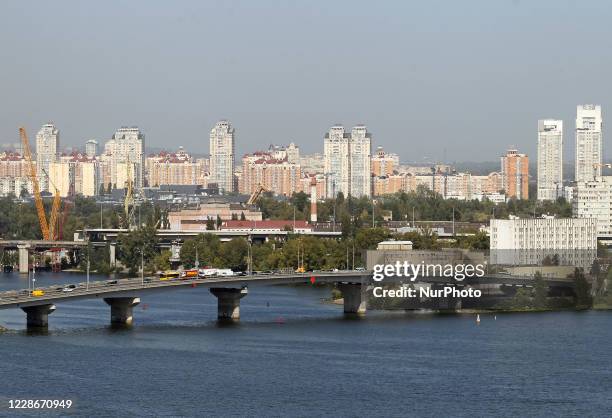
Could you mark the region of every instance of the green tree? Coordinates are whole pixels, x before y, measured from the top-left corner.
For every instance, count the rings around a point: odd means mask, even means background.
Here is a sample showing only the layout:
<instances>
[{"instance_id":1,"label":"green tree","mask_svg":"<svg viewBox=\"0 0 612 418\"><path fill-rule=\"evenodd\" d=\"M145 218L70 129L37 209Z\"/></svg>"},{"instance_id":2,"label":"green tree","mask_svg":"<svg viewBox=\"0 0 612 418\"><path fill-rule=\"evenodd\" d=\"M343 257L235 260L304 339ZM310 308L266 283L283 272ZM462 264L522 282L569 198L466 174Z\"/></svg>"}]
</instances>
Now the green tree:
<instances>
[{"instance_id":1,"label":"green tree","mask_svg":"<svg viewBox=\"0 0 612 418\"><path fill-rule=\"evenodd\" d=\"M208 233L203 233L194 238L185 240L180 251L180 260L183 265L188 268L194 267L196 258L196 254L200 266L207 266L222 267L218 265L221 245L219 238L215 235Z\"/></svg>"},{"instance_id":2,"label":"green tree","mask_svg":"<svg viewBox=\"0 0 612 418\"><path fill-rule=\"evenodd\" d=\"M118 238L118 243L117 248L119 261L127 267L131 275L135 274L139 269L141 264L141 254L147 264L157 255L157 244L156 229L150 226L146 226L129 232L126 234L120 234Z\"/></svg>"},{"instance_id":3,"label":"green tree","mask_svg":"<svg viewBox=\"0 0 612 418\"><path fill-rule=\"evenodd\" d=\"M534 286L533 295L534 293L533 301L534 307L541 309L546 308L547 304L548 287L544 281L541 272L537 271L534 277Z\"/></svg>"},{"instance_id":4,"label":"green tree","mask_svg":"<svg viewBox=\"0 0 612 418\"><path fill-rule=\"evenodd\" d=\"M575 268L574 275L574 286L576 298L576 309L588 309L592 306L591 287L584 274L582 268Z\"/></svg>"}]
</instances>

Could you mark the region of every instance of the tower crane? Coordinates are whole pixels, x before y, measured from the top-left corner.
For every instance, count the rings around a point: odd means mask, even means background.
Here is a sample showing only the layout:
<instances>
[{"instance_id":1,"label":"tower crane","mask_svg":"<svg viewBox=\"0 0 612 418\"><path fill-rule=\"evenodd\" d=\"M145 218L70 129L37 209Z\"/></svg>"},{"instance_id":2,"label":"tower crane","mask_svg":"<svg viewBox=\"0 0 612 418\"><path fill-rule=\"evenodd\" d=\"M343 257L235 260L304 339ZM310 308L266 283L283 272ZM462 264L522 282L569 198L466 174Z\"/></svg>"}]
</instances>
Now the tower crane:
<instances>
[{"instance_id":1,"label":"tower crane","mask_svg":"<svg viewBox=\"0 0 612 418\"><path fill-rule=\"evenodd\" d=\"M32 160L32 156L28 138L24 127L20 127L19 130L21 141L23 145L24 155L29 168L29 176L32 182L33 186L35 204L43 238L46 240L56 240L56 226L61 200L59 190L54 186L49 178L50 182L55 189L54 197L50 214L49 223L47 223L47 219L42 198L40 191L40 187L37 176L36 168ZM48 178L48 174L42 170Z\"/></svg>"},{"instance_id":2,"label":"tower crane","mask_svg":"<svg viewBox=\"0 0 612 418\"><path fill-rule=\"evenodd\" d=\"M249 198L247 202L248 205L252 205L255 204L258 199L263 192L267 192L268 191L263 185L259 184L255 190L252 193Z\"/></svg>"},{"instance_id":3,"label":"tower crane","mask_svg":"<svg viewBox=\"0 0 612 418\"><path fill-rule=\"evenodd\" d=\"M124 200L124 216L125 220L126 228L131 229L134 223L134 203L133 188L132 169L132 165L130 161L129 155L128 154L126 164L126 192Z\"/></svg>"},{"instance_id":4,"label":"tower crane","mask_svg":"<svg viewBox=\"0 0 612 418\"><path fill-rule=\"evenodd\" d=\"M612 163L594 163L593 166L593 177L595 180L598 176L598 168L602 168L603 167L608 168L612 168Z\"/></svg>"}]
</instances>

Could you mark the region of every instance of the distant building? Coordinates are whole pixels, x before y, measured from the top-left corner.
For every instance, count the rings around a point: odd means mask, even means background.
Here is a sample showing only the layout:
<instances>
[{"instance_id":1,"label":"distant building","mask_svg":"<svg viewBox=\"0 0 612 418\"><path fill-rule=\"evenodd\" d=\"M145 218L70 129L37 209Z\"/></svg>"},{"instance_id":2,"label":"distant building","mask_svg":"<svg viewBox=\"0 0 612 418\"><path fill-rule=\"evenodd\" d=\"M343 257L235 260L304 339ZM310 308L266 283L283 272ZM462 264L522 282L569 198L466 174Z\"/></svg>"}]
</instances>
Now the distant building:
<instances>
[{"instance_id":1,"label":"distant building","mask_svg":"<svg viewBox=\"0 0 612 418\"><path fill-rule=\"evenodd\" d=\"M527 155L518 153L514 148L507 151L506 155L501 157L502 186L507 197L527 200L529 196L528 191L528 184L529 174L528 167L529 161Z\"/></svg>"},{"instance_id":2,"label":"distant building","mask_svg":"<svg viewBox=\"0 0 612 418\"><path fill-rule=\"evenodd\" d=\"M21 196L23 192L31 196L33 193L33 186L32 181L29 177L23 176L25 177L0 177L0 196L7 196L11 194L17 197Z\"/></svg>"},{"instance_id":3,"label":"distant building","mask_svg":"<svg viewBox=\"0 0 612 418\"><path fill-rule=\"evenodd\" d=\"M92 139L86 142L85 147L85 153L89 158L93 158L97 156L98 154L98 143L96 140Z\"/></svg>"},{"instance_id":4,"label":"distant building","mask_svg":"<svg viewBox=\"0 0 612 418\"><path fill-rule=\"evenodd\" d=\"M392 175L397 167L397 158L391 154L387 154L382 147L377 147L376 153L372 156L371 163L371 168L372 174L376 177L387 176Z\"/></svg>"},{"instance_id":5,"label":"distant building","mask_svg":"<svg viewBox=\"0 0 612 418\"><path fill-rule=\"evenodd\" d=\"M576 129L576 147L575 170L575 182L583 182L593 180L593 178L601 176L602 150L602 121L601 106L597 105L587 104L577 106Z\"/></svg>"},{"instance_id":6,"label":"distant building","mask_svg":"<svg viewBox=\"0 0 612 418\"><path fill-rule=\"evenodd\" d=\"M222 192L230 193L235 191L234 172L234 157L235 153L234 130L229 121L221 120L213 128L210 133L210 182L216 183Z\"/></svg>"},{"instance_id":7,"label":"distant building","mask_svg":"<svg viewBox=\"0 0 612 418\"><path fill-rule=\"evenodd\" d=\"M60 133L58 128L52 123L44 124L36 135L36 159L37 175L41 190L49 190L48 177L50 164L57 162L59 154L60 140Z\"/></svg>"},{"instance_id":8,"label":"distant building","mask_svg":"<svg viewBox=\"0 0 612 418\"><path fill-rule=\"evenodd\" d=\"M546 119L538 121L538 143L537 166L537 200L555 200L563 195L563 177L562 172L563 162L562 158L563 140L563 125L561 120Z\"/></svg>"},{"instance_id":9,"label":"distant building","mask_svg":"<svg viewBox=\"0 0 612 418\"><path fill-rule=\"evenodd\" d=\"M24 177L30 175L29 169L29 165L23 156L18 153L14 152L2 152L0 155L0 178L7 177Z\"/></svg>"},{"instance_id":10,"label":"distant building","mask_svg":"<svg viewBox=\"0 0 612 418\"><path fill-rule=\"evenodd\" d=\"M355 126L349 134L341 125L334 125L325 136L324 143L325 164L324 173L327 179L326 191L327 197L334 198L341 192L346 196L358 197L371 195L371 134L367 132L367 128L362 125Z\"/></svg>"},{"instance_id":11,"label":"distant building","mask_svg":"<svg viewBox=\"0 0 612 418\"><path fill-rule=\"evenodd\" d=\"M107 160L109 164L109 182L118 189L124 188L126 169L127 165L133 165L132 181L135 189L141 189L144 185L144 159L145 137L138 127L122 127L116 131L111 140L106 142L104 154L107 156L101 160Z\"/></svg>"},{"instance_id":12,"label":"distant building","mask_svg":"<svg viewBox=\"0 0 612 418\"><path fill-rule=\"evenodd\" d=\"M556 255L559 260L559 264L586 268L590 267L596 256L597 246L597 220L593 218L578 219L574 218L556 218L547 216L542 218L521 219L514 217L510 219L490 219L490 240L491 264L524 265L541 265L547 257L552 260Z\"/></svg>"},{"instance_id":13,"label":"distant building","mask_svg":"<svg viewBox=\"0 0 612 418\"><path fill-rule=\"evenodd\" d=\"M202 204L196 209L185 209L168 212L168 218L171 230L191 230L206 231L209 223L213 220L216 230L216 224L218 217L222 221L238 220L245 219L251 221L262 221L262 213L254 207L248 206L238 203L234 203L228 202L222 199L211 199L206 203Z\"/></svg>"},{"instance_id":14,"label":"distant building","mask_svg":"<svg viewBox=\"0 0 612 418\"><path fill-rule=\"evenodd\" d=\"M184 151L183 147L179 147L178 151L173 153L163 152L157 154L151 155L146 158L145 164L149 187L154 187L162 185L207 185L208 171L208 159L200 159L194 160L188 153Z\"/></svg>"},{"instance_id":15,"label":"distant building","mask_svg":"<svg viewBox=\"0 0 612 418\"><path fill-rule=\"evenodd\" d=\"M279 195L291 196L294 193L300 191L301 168L299 164L289 162L288 157L286 153L257 152L243 156L242 161L242 171L239 181L239 192L245 194L251 194L261 186L265 189ZM274 158L278 157L282 159Z\"/></svg>"},{"instance_id":16,"label":"distant building","mask_svg":"<svg viewBox=\"0 0 612 418\"><path fill-rule=\"evenodd\" d=\"M300 163L301 169L304 174L323 174L325 169L325 157L319 153L309 155L301 156L299 161Z\"/></svg>"},{"instance_id":17,"label":"distant building","mask_svg":"<svg viewBox=\"0 0 612 418\"><path fill-rule=\"evenodd\" d=\"M579 218L593 218L597 220L597 232L601 235L612 235L612 176L601 176L589 181L577 182L573 190L573 197L572 201L573 209L573 216Z\"/></svg>"},{"instance_id":18,"label":"distant building","mask_svg":"<svg viewBox=\"0 0 612 418\"><path fill-rule=\"evenodd\" d=\"M68 162L53 162L49 164L49 171L48 171L50 183L50 192L55 194L55 187L58 190L61 197L66 197L74 194L74 170Z\"/></svg>"},{"instance_id":19,"label":"distant building","mask_svg":"<svg viewBox=\"0 0 612 418\"><path fill-rule=\"evenodd\" d=\"M254 231L262 233L270 232L289 231L297 233L308 233L313 231L313 226L306 221L300 220L267 220L253 221L230 220L224 222L220 228L221 230L239 232L250 232Z\"/></svg>"}]
</instances>

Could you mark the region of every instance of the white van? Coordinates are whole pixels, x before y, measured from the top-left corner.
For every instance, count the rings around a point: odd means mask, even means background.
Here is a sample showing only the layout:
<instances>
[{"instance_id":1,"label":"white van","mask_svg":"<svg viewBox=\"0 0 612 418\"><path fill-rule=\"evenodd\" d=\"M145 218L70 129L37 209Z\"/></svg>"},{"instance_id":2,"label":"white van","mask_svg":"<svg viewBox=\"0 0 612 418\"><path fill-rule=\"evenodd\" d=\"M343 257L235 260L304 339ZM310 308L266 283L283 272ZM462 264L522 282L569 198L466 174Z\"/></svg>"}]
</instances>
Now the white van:
<instances>
[{"instance_id":1,"label":"white van","mask_svg":"<svg viewBox=\"0 0 612 418\"><path fill-rule=\"evenodd\" d=\"M235 275L233 271L230 269L217 269L217 274L220 276L233 276Z\"/></svg>"}]
</instances>

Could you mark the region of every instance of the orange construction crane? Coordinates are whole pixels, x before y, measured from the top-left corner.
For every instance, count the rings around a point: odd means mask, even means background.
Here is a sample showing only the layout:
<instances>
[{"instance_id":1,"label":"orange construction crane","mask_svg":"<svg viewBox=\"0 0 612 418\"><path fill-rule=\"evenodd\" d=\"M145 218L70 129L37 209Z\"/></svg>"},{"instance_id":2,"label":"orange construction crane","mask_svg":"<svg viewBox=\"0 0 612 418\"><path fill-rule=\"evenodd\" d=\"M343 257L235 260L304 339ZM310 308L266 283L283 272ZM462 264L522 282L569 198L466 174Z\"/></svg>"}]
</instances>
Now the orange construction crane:
<instances>
[{"instance_id":1,"label":"orange construction crane","mask_svg":"<svg viewBox=\"0 0 612 418\"><path fill-rule=\"evenodd\" d=\"M20 136L23 146L24 155L29 167L29 176L32 181L36 207L42 234L44 240L56 240L57 238L55 234L56 230L57 217L61 201L58 189L56 187L50 217L50 221L48 224L41 194L36 169L33 162L28 138L24 127L20 127L19 130Z\"/></svg>"},{"instance_id":2,"label":"orange construction crane","mask_svg":"<svg viewBox=\"0 0 612 418\"><path fill-rule=\"evenodd\" d=\"M256 203L256 202L263 192L267 192L268 191L263 185L259 184L257 187L250 196L250 197L247 202L248 205L252 205Z\"/></svg>"}]
</instances>

